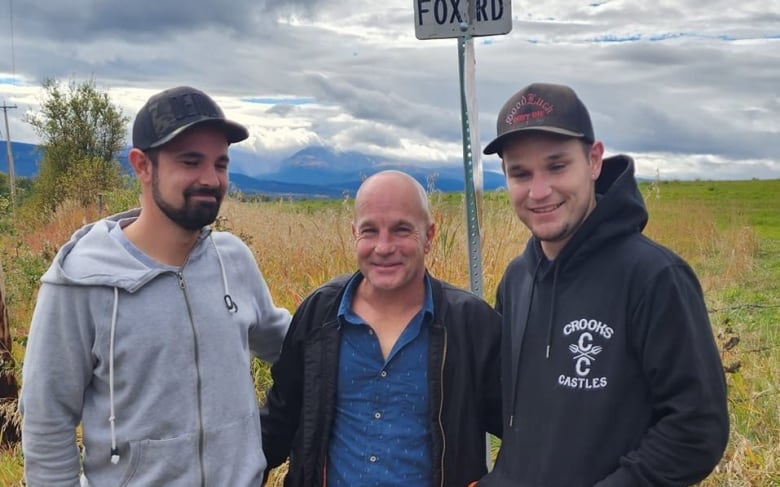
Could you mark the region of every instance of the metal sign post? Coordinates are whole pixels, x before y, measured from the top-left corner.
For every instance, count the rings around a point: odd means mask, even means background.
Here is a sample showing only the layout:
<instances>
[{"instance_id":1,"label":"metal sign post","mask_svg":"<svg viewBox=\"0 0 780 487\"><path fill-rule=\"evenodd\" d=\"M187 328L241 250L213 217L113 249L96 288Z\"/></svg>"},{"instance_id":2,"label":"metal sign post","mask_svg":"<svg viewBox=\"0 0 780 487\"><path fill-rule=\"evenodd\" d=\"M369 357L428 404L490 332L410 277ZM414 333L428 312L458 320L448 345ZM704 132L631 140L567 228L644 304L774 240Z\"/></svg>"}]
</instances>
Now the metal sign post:
<instances>
[{"instance_id":1,"label":"metal sign post","mask_svg":"<svg viewBox=\"0 0 780 487\"><path fill-rule=\"evenodd\" d=\"M474 88L474 78L475 65L473 39L464 27L463 34L458 40L458 52L463 149L464 174L466 205L467 233L470 283L471 291L483 298L483 288L481 250L481 234L478 207L481 203L482 191L482 180L481 159L479 155L479 136L474 137L474 129L477 125ZM477 151L473 151L476 145Z\"/></svg>"}]
</instances>

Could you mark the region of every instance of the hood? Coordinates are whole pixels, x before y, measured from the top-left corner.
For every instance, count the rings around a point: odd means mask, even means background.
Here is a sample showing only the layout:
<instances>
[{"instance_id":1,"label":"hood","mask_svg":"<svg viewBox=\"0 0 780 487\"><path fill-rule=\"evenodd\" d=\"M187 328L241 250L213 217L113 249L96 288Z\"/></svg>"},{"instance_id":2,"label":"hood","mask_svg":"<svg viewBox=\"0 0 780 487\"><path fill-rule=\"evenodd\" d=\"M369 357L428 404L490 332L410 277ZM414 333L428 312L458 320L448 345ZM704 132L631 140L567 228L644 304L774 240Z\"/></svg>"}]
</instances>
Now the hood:
<instances>
[{"instance_id":1,"label":"hood","mask_svg":"<svg viewBox=\"0 0 780 487\"><path fill-rule=\"evenodd\" d=\"M126 212L113 215L82 227L73 234L68 242L60 248L51 265L41 279L43 283L91 286L100 285L118 288L133 293L165 270L149 267L129 253L121 243L111 235L111 231L123 220L134 220L140 213L140 209L134 209ZM209 233L205 228L202 237Z\"/></svg>"},{"instance_id":2,"label":"hood","mask_svg":"<svg viewBox=\"0 0 780 487\"><path fill-rule=\"evenodd\" d=\"M525 325L528 321L535 291L541 279L552 278L552 290L547 313L545 358L549 360L553 339L553 326L555 318L558 280L564 274L575 271L578 263L584 261L591 254L602 249L607 242L618 236L641 232L647 223L648 215L634 175L634 161L624 154L603 159L602 170L595 187L597 205L554 260L550 261L544 256L539 240L533 236L527 243L525 252L518 258L518 262L525 260L524 270L527 274L521 281L526 285L512 298L518 300L518 313L522 327L515 332L511 345L512 367L512 383L509 425L512 426L518 398L519 359L525 334Z\"/></svg>"},{"instance_id":3,"label":"hood","mask_svg":"<svg viewBox=\"0 0 780 487\"><path fill-rule=\"evenodd\" d=\"M643 199L634 176L634 160L630 157L623 154L603 159L602 170L595 187L597 203L595 208L561 251L555 261L562 272L584 259L595 250L602 248L605 242L621 235L641 232L647 223L648 215ZM528 243L537 263L542 259L543 255L539 241L534 237ZM548 269L539 269L543 275Z\"/></svg>"}]
</instances>

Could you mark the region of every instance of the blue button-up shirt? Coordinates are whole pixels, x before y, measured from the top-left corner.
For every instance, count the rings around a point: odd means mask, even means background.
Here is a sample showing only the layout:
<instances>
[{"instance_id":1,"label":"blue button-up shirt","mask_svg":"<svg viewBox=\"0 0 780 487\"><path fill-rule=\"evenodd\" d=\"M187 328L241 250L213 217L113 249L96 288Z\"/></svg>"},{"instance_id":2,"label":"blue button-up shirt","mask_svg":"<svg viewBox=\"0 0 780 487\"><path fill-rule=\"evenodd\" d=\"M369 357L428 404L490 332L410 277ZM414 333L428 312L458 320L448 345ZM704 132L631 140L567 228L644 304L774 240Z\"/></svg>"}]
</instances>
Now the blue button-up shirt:
<instances>
[{"instance_id":1,"label":"blue button-up shirt","mask_svg":"<svg viewBox=\"0 0 780 487\"><path fill-rule=\"evenodd\" d=\"M433 319L433 302L430 280L425 276L425 300L422 308L412 319L400 336L385 360L379 342L370 325L351 310L351 304L360 279L357 275L348 284L340 305L338 316L342 328L335 416L330 440L327 470L327 483L329 487L365 486L417 486L430 485L433 470L431 461L428 377L429 326Z\"/></svg>"}]
</instances>

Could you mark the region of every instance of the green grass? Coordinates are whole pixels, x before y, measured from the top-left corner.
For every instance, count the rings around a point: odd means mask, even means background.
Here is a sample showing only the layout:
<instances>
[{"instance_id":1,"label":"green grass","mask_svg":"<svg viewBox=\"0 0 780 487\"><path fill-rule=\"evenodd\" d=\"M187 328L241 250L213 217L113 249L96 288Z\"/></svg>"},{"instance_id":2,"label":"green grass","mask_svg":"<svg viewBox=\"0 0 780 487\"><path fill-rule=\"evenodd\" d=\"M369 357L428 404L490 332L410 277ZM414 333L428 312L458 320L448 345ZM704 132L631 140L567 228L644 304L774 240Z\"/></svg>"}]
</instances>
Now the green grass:
<instances>
[{"instance_id":1,"label":"green grass","mask_svg":"<svg viewBox=\"0 0 780 487\"><path fill-rule=\"evenodd\" d=\"M21 446L15 446L17 447L0 449L0 485L7 487L14 487L22 485L23 467L23 460L21 452Z\"/></svg>"},{"instance_id":2,"label":"green grass","mask_svg":"<svg viewBox=\"0 0 780 487\"><path fill-rule=\"evenodd\" d=\"M724 365L735 372L727 374L731 423L731 440L723 461L717 470L704 484L716 486L780 486L780 367L780 331L777 326L780 321L780 180L763 181L713 182L671 182L658 184L658 200L674 202L679 211L700 205L708 208L717 230L722 232L728 229L755 234L757 244L750 268L712 290L708 295L712 324L721 344L734 337L740 338L737 347L722 352ZM726 260L711 263L714 272L724 268ZM645 185L644 195L653 194L651 185ZM654 204L650 195L649 204Z\"/></svg>"},{"instance_id":3,"label":"green grass","mask_svg":"<svg viewBox=\"0 0 780 487\"><path fill-rule=\"evenodd\" d=\"M725 181L665 181L640 184L640 189L647 200L651 201L655 198L678 204L682 212L686 204L703 204L713 211L716 224L722 228L743 219L761 238L780 242L780 179L772 180Z\"/></svg>"}]
</instances>

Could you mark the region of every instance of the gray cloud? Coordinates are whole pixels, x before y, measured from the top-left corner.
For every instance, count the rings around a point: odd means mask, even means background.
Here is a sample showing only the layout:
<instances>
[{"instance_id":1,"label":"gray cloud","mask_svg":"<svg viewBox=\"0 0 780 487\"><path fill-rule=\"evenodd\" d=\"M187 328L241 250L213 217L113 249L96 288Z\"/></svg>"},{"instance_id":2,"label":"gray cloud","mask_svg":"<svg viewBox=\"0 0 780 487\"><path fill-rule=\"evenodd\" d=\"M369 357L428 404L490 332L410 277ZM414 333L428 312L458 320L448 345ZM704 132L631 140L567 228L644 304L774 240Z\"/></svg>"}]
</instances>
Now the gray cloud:
<instances>
[{"instance_id":1,"label":"gray cloud","mask_svg":"<svg viewBox=\"0 0 780 487\"><path fill-rule=\"evenodd\" d=\"M326 5L328 0L234 0L228 3L217 2L178 0L138 0L130 2L96 2L92 0L71 0L64 2L49 0L26 0L14 3L13 13L17 30L62 41L88 41L97 39L116 38L146 42L165 39L182 32L196 33L203 29L219 29L228 34L257 34L273 25L278 17L293 14L309 16L321 5Z\"/></svg>"},{"instance_id":2,"label":"gray cloud","mask_svg":"<svg viewBox=\"0 0 780 487\"><path fill-rule=\"evenodd\" d=\"M296 109L294 106L290 105L277 104L268 109L266 113L278 115L283 117L289 114Z\"/></svg>"},{"instance_id":3,"label":"gray cloud","mask_svg":"<svg viewBox=\"0 0 780 487\"><path fill-rule=\"evenodd\" d=\"M45 77L81 79L91 77L123 98L138 90L157 90L177 84L191 84L227 99L284 96L314 99L314 104L240 108L259 134L254 148L282 157L313 141L386 153L409 153L410 160L426 158L459 162L461 134L456 40L420 41L414 38L412 3L404 0L350 4L333 0L241 0L231 3L168 1L117 2L28 0L14 2L14 63L10 55L11 36L0 9L0 78L13 72L31 86ZM654 160L661 154L684 175L744 174L733 167L764 177L780 177L775 161L780 160L780 12L760 0L725 1L672 0L652 3L607 1L576 4L563 0L545 1L513 0L514 28L510 35L476 39L477 98L482 145L495 134L495 117L500 106L515 90L535 80L571 84L589 107L597 133L611 150L636 154L638 160ZM11 88L0 80L0 99L25 100L23 109L34 109L29 86ZM11 115L12 133L30 137L31 131L21 121L22 109ZM139 95L122 101L131 115Z\"/></svg>"}]
</instances>

